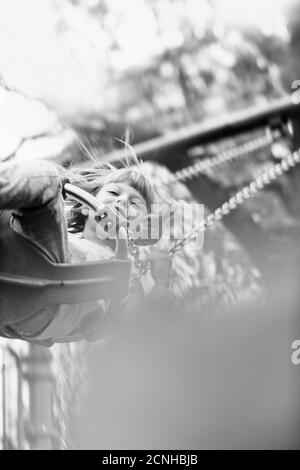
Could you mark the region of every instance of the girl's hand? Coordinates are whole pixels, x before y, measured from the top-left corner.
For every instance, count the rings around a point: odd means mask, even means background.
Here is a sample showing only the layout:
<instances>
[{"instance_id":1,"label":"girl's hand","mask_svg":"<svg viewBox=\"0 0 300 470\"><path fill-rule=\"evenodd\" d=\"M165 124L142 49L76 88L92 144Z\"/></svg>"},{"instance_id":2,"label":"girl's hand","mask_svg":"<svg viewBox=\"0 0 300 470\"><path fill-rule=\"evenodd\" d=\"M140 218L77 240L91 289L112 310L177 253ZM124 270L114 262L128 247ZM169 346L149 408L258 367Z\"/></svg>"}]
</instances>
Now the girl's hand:
<instances>
[{"instance_id":1,"label":"girl's hand","mask_svg":"<svg viewBox=\"0 0 300 470\"><path fill-rule=\"evenodd\" d=\"M151 274L153 279L155 283L163 286L168 287L169 285L172 263L171 259L168 255L161 252L154 252L150 255L149 260L151 264Z\"/></svg>"}]
</instances>

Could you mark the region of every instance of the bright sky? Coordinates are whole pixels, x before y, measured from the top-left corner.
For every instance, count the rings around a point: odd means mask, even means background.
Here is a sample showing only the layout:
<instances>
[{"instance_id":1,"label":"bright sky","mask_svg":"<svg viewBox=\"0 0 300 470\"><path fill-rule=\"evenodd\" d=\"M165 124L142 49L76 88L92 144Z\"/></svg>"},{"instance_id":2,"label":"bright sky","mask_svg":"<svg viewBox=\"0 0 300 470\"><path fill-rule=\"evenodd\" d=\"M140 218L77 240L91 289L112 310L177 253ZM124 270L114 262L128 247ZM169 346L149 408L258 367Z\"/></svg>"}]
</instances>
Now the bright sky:
<instances>
[{"instance_id":1,"label":"bright sky","mask_svg":"<svg viewBox=\"0 0 300 470\"><path fill-rule=\"evenodd\" d=\"M281 35L285 35L286 31L283 14L286 9L291 3L295 2L295 0L248 0L244 1L234 0L213 0L217 8L217 13L221 23L239 27L240 28L255 26L260 28L266 34L270 34L275 33Z\"/></svg>"},{"instance_id":2,"label":"bright sky","mask_svg":"<svg viewBox=\"0 0 300 470\"><path fill-rule=\"evenodd\" d=\"M50 0L0 0L0 73L10 85L22 90L30 95L43 97L49 100L62 101L66 107L75 100L79 106L83 106L86 101L93 100L95 81L99 82L98 64L95 59L95 50L92 54L91 47L84 38L80 40L81 34L80 30L75 34L65 35L64 41L59 41L55 28L56 15L53 6L54 2ZM84 24L84 18L80 18L79 25L86 31L90 32L90 25ZM70 14L76 11L71 11L67 17L78 27L78 18L72 18ZM101 46L97 52L101 57Z\"/></svg>"},{"instance_id":3,"label":"bright sky","mask_svg":"<svg viewBox=\"0 0 300 470\"><path fill-rule=\"evenodd\" d=\"M68 3L62 0L0 0L0 72L9 83L33 95L61 104L65 109L74 106L81 109L94 102L95 90L104 89L107 78L107 65L110 60L116 68L122 69L143 64L152 56L160 52L164 46L172 47L180 45L184 38L177 25L185 15L191 19L199 36L212 17L212 11L203 0L187 0L183 2L169 2L165 0L158 0L160 23L159 31L153 12L147 6L146 0L108 0L113 13L107 19L108 25L115 33L121 51L107 57L109 39L103 32L96 21L91 20ZM282 35L286 34L284 19L281 13L284 7L294 0L214 0L219 23L224 26L229 24L241 27L258 25L268 34L275 32ZM63 35L63 40L58 38L55 27L59 11L72 27L72 31Z\"/></svg>"}]
</instances>

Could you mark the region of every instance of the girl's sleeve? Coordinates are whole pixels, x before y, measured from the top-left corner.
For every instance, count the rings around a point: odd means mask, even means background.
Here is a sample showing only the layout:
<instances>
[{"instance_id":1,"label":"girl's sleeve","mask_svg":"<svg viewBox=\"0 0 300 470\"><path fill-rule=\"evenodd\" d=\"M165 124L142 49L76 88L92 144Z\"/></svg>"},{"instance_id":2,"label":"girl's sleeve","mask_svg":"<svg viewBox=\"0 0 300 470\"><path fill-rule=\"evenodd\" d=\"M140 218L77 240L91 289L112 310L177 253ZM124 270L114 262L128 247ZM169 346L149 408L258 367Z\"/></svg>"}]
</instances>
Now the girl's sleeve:
<instances>
[{"instance_id":1,"label":"girl's sleeve","mask_svg":"<svg viewBox=\"0 0 300 470\"><path fill-rule=\"evenodd\" d=\"M67 227L64 215L64 204L61 192L62 186L62 169L53 163L46 161L35 160L24 163L14 161L10 162L0 163L0 210L10 210L12 214L12 225L13 229L33 242L54 262L64 262L68 261Z\"/></svg>"}]
</instances>

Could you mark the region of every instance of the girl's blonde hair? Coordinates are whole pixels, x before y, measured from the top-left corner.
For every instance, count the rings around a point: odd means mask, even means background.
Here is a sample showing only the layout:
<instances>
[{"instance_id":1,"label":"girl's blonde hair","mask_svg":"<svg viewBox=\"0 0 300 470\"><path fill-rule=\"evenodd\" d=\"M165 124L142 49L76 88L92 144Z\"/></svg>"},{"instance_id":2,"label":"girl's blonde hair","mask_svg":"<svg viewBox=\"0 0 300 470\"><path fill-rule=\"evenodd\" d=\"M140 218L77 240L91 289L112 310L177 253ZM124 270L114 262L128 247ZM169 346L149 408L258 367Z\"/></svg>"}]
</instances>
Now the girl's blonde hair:
<instances>
[{"instance_id":1,"label":"girl's blonde hair","mask_svg":"<svg viewBox=\"0 0 300 470\"><path fill-rule=\"evenodd\" d=\"M146 202L147 207L149 214L151 211L151 205L155 203L155 194L149 178L144 175L142 165L135 156L131 162L126 158L124 163L118 161L118 165L124 165L119 168L108 163L98 163L90 168L72 169L68 170L68 178L71 184L73 184L95 196L103 186L109 183L126 183L140 193ZM69 231L73 233L83 232L87 217L82 214L83 205L81 203L68 201L67 219Z\"/></svg>"}]
</instances>

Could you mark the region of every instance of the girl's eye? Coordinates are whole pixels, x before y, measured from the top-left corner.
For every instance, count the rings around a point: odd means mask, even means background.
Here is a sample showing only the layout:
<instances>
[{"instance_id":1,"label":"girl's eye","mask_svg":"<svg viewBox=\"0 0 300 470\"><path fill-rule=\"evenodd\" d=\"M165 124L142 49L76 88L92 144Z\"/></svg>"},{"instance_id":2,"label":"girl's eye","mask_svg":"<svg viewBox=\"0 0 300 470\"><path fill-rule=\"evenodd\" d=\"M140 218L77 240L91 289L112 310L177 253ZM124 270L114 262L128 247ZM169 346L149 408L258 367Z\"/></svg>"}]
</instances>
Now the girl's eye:
<instances>
[{"instance_id":1,"label":"girl's eye","mask_svg":"<svg viewBox=\"0 0 300 470\"><path fill-rule=\"evenodd\" d=\"M141 202L136 200L137 201L134 200L129 202L131 203L131 204L137 207L141 207L142 205L142 203Z\"/></svg>"},{"instance_id":2,"label":"girl's eye","mask_svg":"<svg viewBox=\"0 0 300 470\"><path fill-rule=\"evenodd\" d=\"M109 191L107 192L113 195L118 196L119 194L117 192L113 191Z\"/></svg>"}]
</instances>

